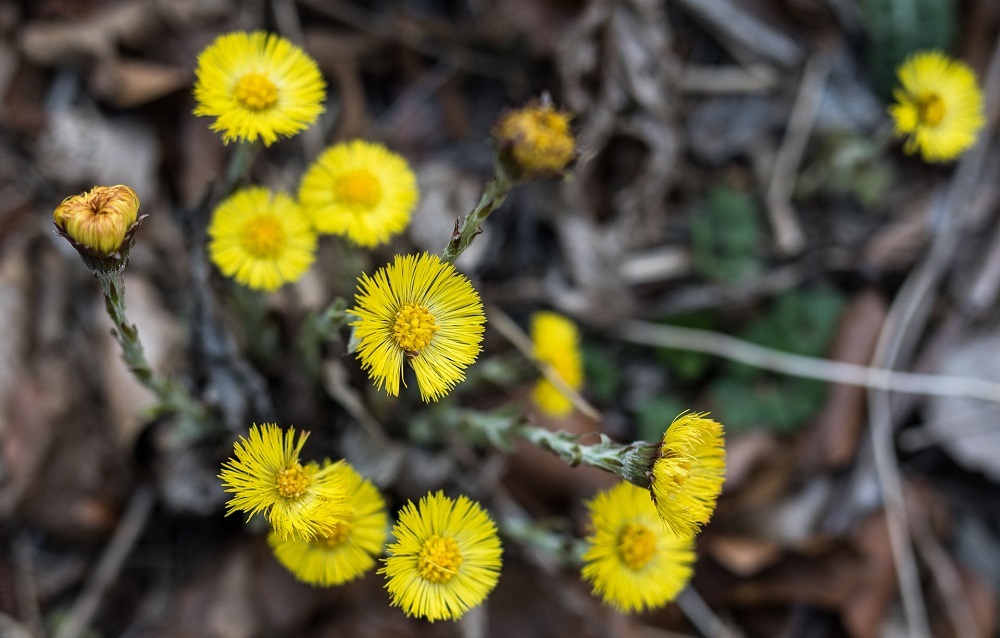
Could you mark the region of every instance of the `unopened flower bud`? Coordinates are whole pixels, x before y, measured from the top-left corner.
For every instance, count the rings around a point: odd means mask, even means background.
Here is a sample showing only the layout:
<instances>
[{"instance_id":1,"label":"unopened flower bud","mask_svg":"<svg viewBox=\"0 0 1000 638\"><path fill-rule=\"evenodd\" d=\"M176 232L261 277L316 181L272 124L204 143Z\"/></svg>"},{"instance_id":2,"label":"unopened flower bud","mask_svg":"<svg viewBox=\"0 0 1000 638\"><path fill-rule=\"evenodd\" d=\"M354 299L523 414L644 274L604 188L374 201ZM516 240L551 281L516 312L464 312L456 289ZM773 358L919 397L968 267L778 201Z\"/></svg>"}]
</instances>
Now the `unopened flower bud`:
<instances>
[{"instance_id":1,"label":"unopened flower bud","mask_svg":"<svg viewBox=\"0 0 1000 638\"><path fill-rule=\"evenodd\" d=\"M509 112L502 116L494 127L493 133L500 155L501 164L513 179L526 179L561 175L576 155L576 143L570 127L571 113L557 110L550 102L543 100Z\"/></svg>"},{"instance_id":2,"label":"unopened flower bud","mask_svg":"<svg viewBox=\"0 0 1000 638\"><path fill-rule=\"evenodd\" d=\"M135 230L144 216L139 215L139 199L134 190L124 185L97 186L89 191L76 196L68 197L55 209L53 217L58 233L70 241L81 255L89 268L98 275L114 274L124 268Z\"/></svg>"}]
</instances>

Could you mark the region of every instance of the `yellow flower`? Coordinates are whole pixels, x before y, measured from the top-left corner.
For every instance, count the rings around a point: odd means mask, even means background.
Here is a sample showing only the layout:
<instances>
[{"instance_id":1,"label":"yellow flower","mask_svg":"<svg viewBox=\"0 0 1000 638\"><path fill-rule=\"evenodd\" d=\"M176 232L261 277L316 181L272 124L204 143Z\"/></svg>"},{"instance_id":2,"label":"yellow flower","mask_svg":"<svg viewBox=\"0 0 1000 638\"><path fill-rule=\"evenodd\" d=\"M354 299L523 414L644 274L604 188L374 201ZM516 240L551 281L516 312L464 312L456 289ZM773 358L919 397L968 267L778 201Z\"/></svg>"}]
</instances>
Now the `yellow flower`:
<instances>
[{"instance_id":1,"label":"yellow flower","mask_svg":"<svg viewBox=\"0 0 1000 638\"><path fill-rule=\"evenodd\" d=\"M140 202L134 190L124 185L96 186L88 192L66 198L54 211L54 222L61 233L78 245L100 257L108 257L120 251L131 237L130 235L138 221Z\"/></svg>"},{"instance_id":2,"label":"yellow flower","mask_svg":"<svg viewBox=\"0 0 1000 638\"><path fill-rule=\"evenodd\" d=\"M438 257L425 253L420 255L396 256L393 263L378 270L372 278L363 274L358 283L354 307L348 311L359 318L351 324L358 344L357 355L369 376L380 390L384 385L389 396L398 396L405 360L413 367L422 398L426 402L442 397L464 378L464 369L476 360L484 332L485 315L479 296L468 279Z\"/></svg>"},{"instance_id":3,"label":"yellow flower","mask_svg":"<svg viewBox=\"0 0 1000 638\"><path fill-rule=\"evenodd\" d=\"M594 593L619 611L634 612L659 607L673 600L690 579L695 558L693 537L678 538L665 529L646 491L628 483L623 482L600 493L587 504L591 517L590 532L586 539L587 547L583 557L582 577L591 584Z\"/></svg>"},{"instance_id":4,"label":"yellow flower","mask_svg":"<svg viewBox=\"0 0 1000 638\"><path fill-rule=\"evenodd\" d=\"M533 315L531 321L531 336L535 358L540 362L550 365L571 390L579 390L583 384L583 370L579 345L579 335L575 324L567 318L554 312L540 312ZM537 382L532 392L532 398L544 413L557 417L564 416L572 411L572 402L551 382L543 378Z\"/></svg>"},{"instance_id":5,"label":"yellow flower","mask_svg":"<svg viewBox=\"0 0 1000 638\"><path fill-rule=\"evenodd\" d=\"M222 35L198 55L194 96L197 102L194 115L216 117L211 130L222 132L225 143L236 140L253 142L260 138L267 147L280 137L291 137L311 125L324 110L325 84L316 62L301 49L279 35L258 31L253 33L239 32Z\"/></svg>"},{"instance_id":6,"label":"yellow flower","mask_svg":"<svg viewBox=\"0 0 1000 638\"><path fill-rule=\"evenodd\" d=\"M561 174L576 155L575 139L570 128L571 113L556 110L551 103L537 102L509 112L500 118L492 131L505 166L514 178L529 178L551 176Z\"/></svg>"},{"instance_id":7,"label":"yellow flower","mask_svg":"<svg viewBox=\"0 0 1000 638\"><path fill-rule=\"evenodd\" d=\"M299 191L299 201L318 232L342 235L362 247L373 247L387 242L407 227L419 195L415 176L404 158L379 144L357 140L331 146L320 155L303 176Z\"/></svg>"},{"instance_id":8,"label":"yellow flower","mask_svg":"<svg viewBox=\"0 0 1000 638\"><path fill-rule=\"evenodd\" d=\"M707 413L684 413L675 418L662 437L658 458L654 461L650 476L650 491L657 511L665 527L677 537L693 537L712 515L725 478L725 454L722 424L706 417Z\"/></svg>"},{"instance_id":9,"label":"yellow flower","mask_svg":"<svg viewBox=\"0 0 1000 638\"><path fill-rule=\"evenodd\" d=\"M331 531L348 520L352 512L340 463L331 464L321 469L315 463L301 464L299 454L308 436L308 432L301 432L296 442L294 427L284 433L276 424L252 425L247 437L241 437L234 445L235 459L231 458L223 464L220 478L226 491L235 494L227 503L227 515L237 511L247 512L249 519L260 513L268 520L278 537L284 539L294 536L309 539Z\"/></svg>"},{"instance_id":10,"label":"yellow flower","mask_svg":"<svg viewBox=\"0 0 1000 638\"><path fill-rule=\"evenodd\" d=\"M388 546L390 556L382 561L386 564L378 573L386 575L392 605L401 607L408 616L424 617L430 621L459 618L470 609L482 603L497 583L501 566L501 546L495 524L479 504L462 495L456 500L447 497L441 491L421 498L417 507L410 501L401 511L393 532L396 542Z\"/></svg>"},{"instance_id":11,"label":"yellow flower","mask_svg":"<svg viewBox=\"0 0 1000 638\"><path fill-rule=\"evenodd\" d=\"M311 225L291 197L283 193L274 193L262 187L250 187L235 193L217 207L208 228L210 257L222 273L253 289L271 291L286 283L297 280L313 264L317 240Z\"/></svg>"},{"instance_id":12,"label":"yellow flower","mask_svg":"<svg viewBox=\"0 0 1000 638\"><path fill-rule=\"evenodd\" d=\"M353 516L309 540L296 537L283 539L273 531L268 535L268 541L277 560L301 581L318 586L331 586L343 584L359 577L374 567L376 557L381 554L387 536L388 522L384 499L376 487L360 475L348 463L342 462L336 471L343 479L348 502L353 506Z\"/></svg>"},{"instance_id":13,"label":"yellow flower","mask_svg":"<svg viewBox=\"0 0 1000 638\"><path fill-rule=\"evenodd\" d=\"M925 162L942 162L952 160L974 144L978 133L984 122L982 95L975 74L966 64L935 51L913 54L896 70L902 87L894 90L895 103L888 110L895 122L896 136L907 137L904 147L905 153L912 154L919 150Z\"/></svg>"}]
</instances>

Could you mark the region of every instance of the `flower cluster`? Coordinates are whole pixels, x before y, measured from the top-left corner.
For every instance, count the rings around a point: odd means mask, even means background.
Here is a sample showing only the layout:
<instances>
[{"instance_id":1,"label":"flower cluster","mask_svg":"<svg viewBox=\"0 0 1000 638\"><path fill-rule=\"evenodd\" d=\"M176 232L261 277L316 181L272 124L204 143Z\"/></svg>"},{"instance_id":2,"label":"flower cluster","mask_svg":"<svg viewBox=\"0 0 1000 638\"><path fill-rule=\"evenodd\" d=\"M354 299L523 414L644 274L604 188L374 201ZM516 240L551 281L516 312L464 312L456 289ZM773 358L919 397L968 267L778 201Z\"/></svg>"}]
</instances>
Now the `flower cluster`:
<instances>
[{"instance_id":1,"label":"flower cluster","mask_svg":"<svg viewBox=\"0 0 1000 638\"><path fill-rule=\"evenodd\" d=\"M254 186L232 194L214 209L209 228L211 259L223 274L254 290L271 291L299 279L314 263L318 234L340 235L356 245L371 248L388 242L407 227L418 198L417 180L405 159L380 144L358 139L329 146L304 173L296 197ZM317 63L300 48L280 36L264 32L236 32L220 36L199 55L194 90L196 115L216 118L210 127L222 134L223 142L253 143L259 141L268 147L279 139L293 136L314 124L322 113L326 86Z\"/></svg>"},{"instance_id":2,"label":"flower cluster","mask_svg":"<svg viewBox=\"0 0 1000 638\"><path fill-rule=\"evenodd\" d=\"M271 525L268 542L276 559L298 579L311 585L329 587L353 581L373 569L386 544L388 525L385 500L377 488L344 461L303 464L299 456L308 435L270 425L252 426L247 437L241 437L234 447L235 456L222 465L221 477L225 491L233 494L227 505L227 515L240 510L251 517L260 512ZM439 492L404 506L391 532L395 539L379 573L384 574L392 605L401 606L406 614L431 620L456 619L485 600L498 582L502 552L496 526L481 506L463 495L454 500Z\"/></svg>"}]
</instances>

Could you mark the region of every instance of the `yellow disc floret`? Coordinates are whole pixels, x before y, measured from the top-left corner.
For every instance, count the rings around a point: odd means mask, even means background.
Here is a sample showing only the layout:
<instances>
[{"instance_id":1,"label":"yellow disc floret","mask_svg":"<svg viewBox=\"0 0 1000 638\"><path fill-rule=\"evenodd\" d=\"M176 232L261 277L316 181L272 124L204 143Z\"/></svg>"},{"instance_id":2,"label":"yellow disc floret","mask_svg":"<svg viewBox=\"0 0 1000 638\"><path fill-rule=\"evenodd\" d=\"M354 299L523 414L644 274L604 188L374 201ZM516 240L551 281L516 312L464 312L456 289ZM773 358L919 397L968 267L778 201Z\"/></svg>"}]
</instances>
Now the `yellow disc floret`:
<instances>
[{"instance_id":1,"label":"yellow disc floret","mask_svg":"<svg viewBox=\"0 0 1000 638\"><path fill-rule=\"evenodd\" d=\"M337 200L348 206L354 206L365 211L370 211L378 204L382 196L382 188L379 180L368 170L358 169L346 173L338 178L334 184L334 193Z\"/></svg>"},{"instance_id":2,"label":"yellow disc floret","mask_svg":"<svg viewBox=\"0 0 1000 638\"><path fill-rule=\"evenodd\" d=\"M280 256L286 240L286 234L280 221L274 214L262 214L247 220L243 228L242 239L243 246L250 255L262 259L276 259Z\"/></svg>"},{"instance_id":3,"label":"yellow disc floret","mask_svg":"<svg viewBox=\"0 0 1000 638\"><path fill-rule=\"evenodd\" d=\"M625 525L620 534L618 542L618 551L622 561L631 569L638 570L645 566L653 558L656 548L656 538L653 532L646 526L640 523L630 522Z\"/></svg>"},{"instance_id":4,"label":"yellow disc floret","mask_svg":"<svg viewBox=\"0 0 1000 638\"><path fill-rule=\"evenodd\" d=\"M427 307L411 303L406 305L397 312L392 331L395 342L406 352L412 354L418 354L428 346L433 336L440 328L435 322L434 317Z\"/></svg>"},{"instance_id":5,"label":"yellow disc floret","mask_svg":"<svg viewBox=\"0 0 1000 638\"><path fill-rule=\"evenodd\" d=\"M446 583L454 577L463 560L457 544L452 538L434 535L425 542L418 557L417 570L421 577L432 583Z\"/></svg>"},{"instance_id":6,"label":"yellow disc floret","mask_svg":"<svg viewBox=\"0 0 1000 638\"><path fill-rule=\"evenodd\" d=\"M295 466L280 470L277 479L277 488L280 495L285 498L292 499L298 498L305 493L311 482L309 475L300 464L296 464Z\"/></svg>"},{"instance_id":7,"label":"yellow disc floret","mask_svg":"<svg viewBox=\"0 0 1000 638\"><path fill-rule=\"evenodd\" d=\"M272 107L278 102L278 93L276 85L264 75L257 73L248 73L237 81L235 89L235 97L238 102L248 109L255 111L262 111Z\"/></svg>"}]
</instances>

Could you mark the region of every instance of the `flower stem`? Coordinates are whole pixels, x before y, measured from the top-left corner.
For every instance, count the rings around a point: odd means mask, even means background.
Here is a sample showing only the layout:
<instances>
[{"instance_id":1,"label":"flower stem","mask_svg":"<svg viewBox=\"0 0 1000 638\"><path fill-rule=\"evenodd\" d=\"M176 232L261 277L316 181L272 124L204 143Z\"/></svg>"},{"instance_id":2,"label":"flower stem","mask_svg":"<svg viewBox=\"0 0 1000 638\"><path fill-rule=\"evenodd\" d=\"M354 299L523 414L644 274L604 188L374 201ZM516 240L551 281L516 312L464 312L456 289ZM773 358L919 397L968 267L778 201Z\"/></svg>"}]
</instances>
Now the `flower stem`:
<instances>
[{"instance_id":1,"label":"flower stem","mask_svg":"<svg viewBox=\"0 0 1000 638\"><path fill-rule=\"evenodd\" d=\"M156 409L156 413L169 413L185 417L192 425L206 422L206 412L204 406L173 380L158 375L154 372L146 359L136 326L128 320L125 309L123 277L120 273L108 276L99 276L105 299L106 310L114 325L112 332L121 346L123 358L130 371L137 380L156 394L160 404Z\"/></svg>"},{"instance_id":2,"label":"flower stem","mask_svg":"<svg viewBox=\"0 0 1000 638\"><path fill-rule=\"evenodd\" d=\"M498 208L504 202L509 191L515 184L502 168L498 166L494 176L487 184L481 199L475 208L462 220L461 225L456 220L456 225L449 242L442 254L442 260L447 263L453 264L460 254L466 250L478 234L482 232L482 225L492 212Z\"/></svg>"},{"instance_id":3,"label":"flower stem","mask_svg":"<svg viewBox=\"0 0 1000 638\"><path fill-rule=\"evenodd\" d=\"M581 443L581 439L594 434L577 434L564 431L553 431L524 422L515 416L501 413L487 414L472 412L462 412L453 423L461 435L474 444L487 443L505 451L511 451L514 439L521 439L560 457L572 467L583 465L597 468L616 475L642 488L650 488L650 471L659 454L659 444L641 441L626 444L616 443L603 434L599 434L600 441L591 444Z\"/></svg>"}]
</instances>

